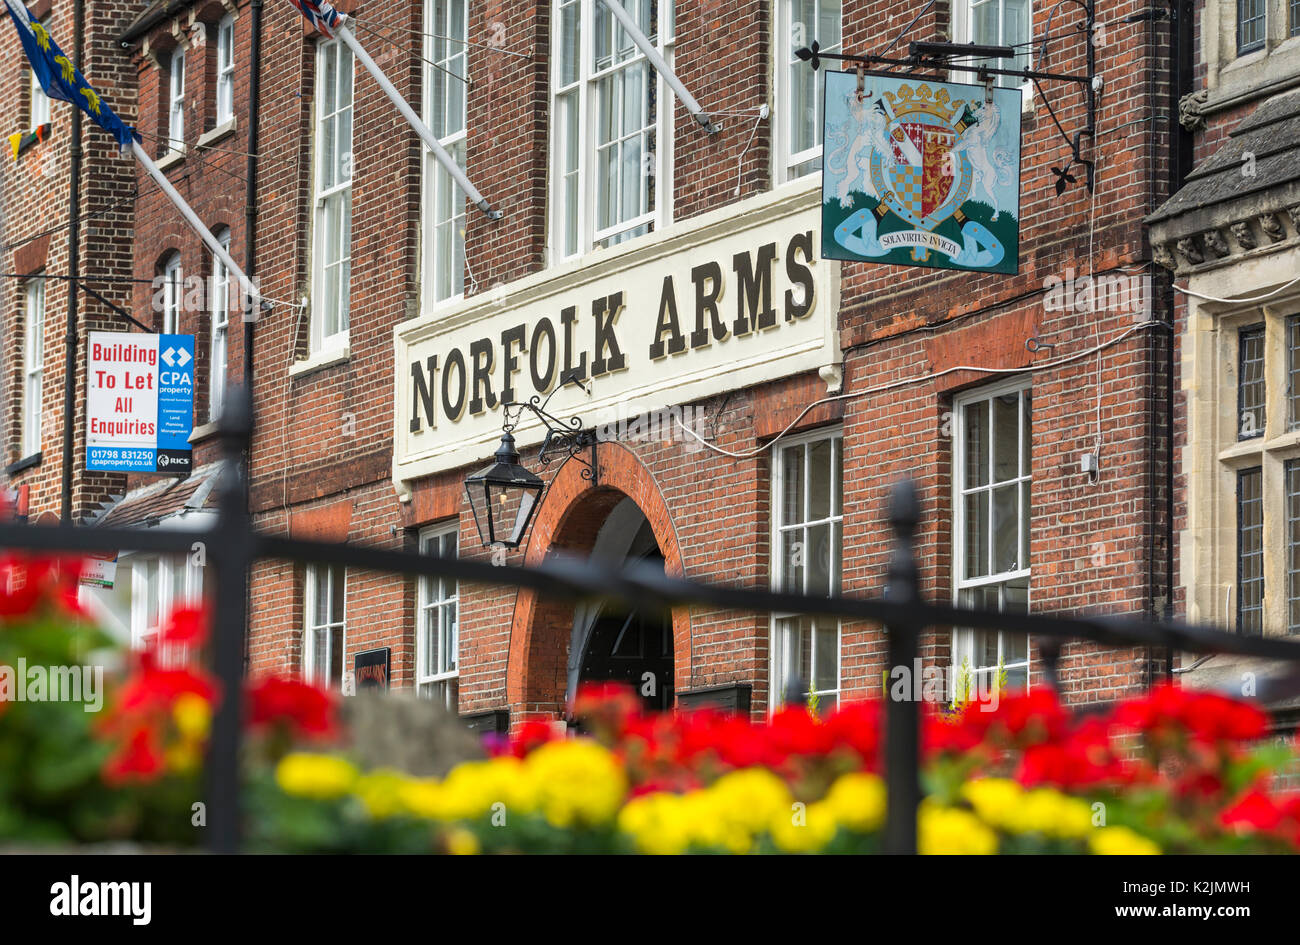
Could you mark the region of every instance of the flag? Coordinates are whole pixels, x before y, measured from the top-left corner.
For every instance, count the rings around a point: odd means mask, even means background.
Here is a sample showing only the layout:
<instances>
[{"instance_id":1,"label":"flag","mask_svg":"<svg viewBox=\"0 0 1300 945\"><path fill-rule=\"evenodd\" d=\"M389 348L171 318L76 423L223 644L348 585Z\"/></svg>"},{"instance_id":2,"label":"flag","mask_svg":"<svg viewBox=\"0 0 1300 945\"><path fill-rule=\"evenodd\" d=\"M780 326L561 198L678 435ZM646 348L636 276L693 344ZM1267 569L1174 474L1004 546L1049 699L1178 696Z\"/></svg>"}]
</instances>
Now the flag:
<instances>
[{"instance_id":1,"label":"flag","mask_svg":"<svg viewBox=\"0 0 1300 945\"><path fill-rule=\"evenodd\" d=\"M127 125L108 107L54 41L43 25L35 19L19 0L5 0L28 60L48 98L74 103L100 127L114 135L123 149L128 149L139 136L135 129Z\"/></svg>"},{"instance_id":2,"label":"flag","mask_svg":"<svg viewBox=\"0 0 1300 945\"><path fill-rule=\"evenodd\" d=\"M313 26L326 36L333 37L333 28L341 24L344 18L328 0L288 0Z\"/></svg>"}]
</instances>

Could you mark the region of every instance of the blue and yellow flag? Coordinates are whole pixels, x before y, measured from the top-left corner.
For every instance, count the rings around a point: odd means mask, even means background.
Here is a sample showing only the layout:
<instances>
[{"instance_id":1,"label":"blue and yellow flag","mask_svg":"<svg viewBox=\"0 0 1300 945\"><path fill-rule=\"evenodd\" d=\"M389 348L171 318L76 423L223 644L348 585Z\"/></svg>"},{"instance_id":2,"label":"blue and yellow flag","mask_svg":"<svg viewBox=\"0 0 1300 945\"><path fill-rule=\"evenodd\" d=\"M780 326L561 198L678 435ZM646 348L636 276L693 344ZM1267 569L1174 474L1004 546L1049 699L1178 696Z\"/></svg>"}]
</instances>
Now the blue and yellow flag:
<instances>
[{"instance_id":1,"label":"blue and yellow flag","mask_svg":"<svg viewBox=\"0 0 1300 945\"><path fill-rule=\"evenodd\" d=\"M115 136L123 150L129 149L133 141L141 139L135 129L127 125L107 106L54 41L43 25L33 17L24 5L16 0L5 0L21 42L31 66L48 97L74 103L99 126Z\"/></svg>"}]
</instances>

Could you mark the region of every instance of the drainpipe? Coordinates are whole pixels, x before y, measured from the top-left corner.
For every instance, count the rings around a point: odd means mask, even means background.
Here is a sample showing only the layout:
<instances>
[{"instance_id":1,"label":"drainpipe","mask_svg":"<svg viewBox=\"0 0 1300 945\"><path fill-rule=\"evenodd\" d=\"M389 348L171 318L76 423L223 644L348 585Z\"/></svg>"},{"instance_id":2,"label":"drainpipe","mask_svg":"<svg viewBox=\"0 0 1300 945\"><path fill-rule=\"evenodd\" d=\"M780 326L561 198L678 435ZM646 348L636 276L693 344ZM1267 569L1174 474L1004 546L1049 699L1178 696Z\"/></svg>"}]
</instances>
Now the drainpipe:
<instances>
[{"instance_id":1,"label":"drainpipe","mask_svg":"<svg viewBox=\"0 0 1300 945\"><path fill-rule=\"evenodd\" d=\"M73 448L78 355L79 293L78 285L80 258L80 211L82 156L82 112L75 105L71 108L70 163L68 261L68 270L72 278L67 281L68 294L65 331L65 390L63 408L62 476L60 523L65 526L72 525L72 490ZM84 58L83 37L85 26L84 0L73 0L74 62L77 70L84 74Z\"/></svg>"},{"instance_id":2,"label":"drainpipe","mask_svg":"<svg viewBox=\"0 0 1300 945\"><path fill-rule=\"evenodd\" d=\"M263 0L250 0L249 100L245 208L245 271L251 280L256 274L257 198L260 108L260 76ZM260 314L260 300L245 299L246 308L243 326L243 383L248 395L248 407L250 414L249 439L245 447L246 508L251 516L251 447L255 399L253 395L254 335L255 320ZM251 628L244 626L244 674L248 674L251 658ZM247 614L252 614L251 579L245 582L247 597Z\"/></svg>"},{"instance_id":3,"label":"drainpipe","mask_svg":"<svg viewBox=\"0 0 1300 945\"><path fill-rule=\"evenodd\" d=\"M1182 97L1190 92L1194 74L1193 53L1194 12L1188 0L1172 0L1170 7L1170 39L1169 124L1171 149L1169 197L1182 188L1192 167L1193 149L1192 135L1178 122L1179 104ZM1174 556L1175 412L1175 391L1176 299L1173 274L1169 273L1165 293L1170 329L1166 334L1165 392L1166 396L1165 434L1166 446L1165 469L1165 541L1166 597L1163 616L1167 621L1174 617ZM1174 680L1173 664L1174 650L1168 646L1165 656L1165 681Z\"/></svg>"}]
</instances>

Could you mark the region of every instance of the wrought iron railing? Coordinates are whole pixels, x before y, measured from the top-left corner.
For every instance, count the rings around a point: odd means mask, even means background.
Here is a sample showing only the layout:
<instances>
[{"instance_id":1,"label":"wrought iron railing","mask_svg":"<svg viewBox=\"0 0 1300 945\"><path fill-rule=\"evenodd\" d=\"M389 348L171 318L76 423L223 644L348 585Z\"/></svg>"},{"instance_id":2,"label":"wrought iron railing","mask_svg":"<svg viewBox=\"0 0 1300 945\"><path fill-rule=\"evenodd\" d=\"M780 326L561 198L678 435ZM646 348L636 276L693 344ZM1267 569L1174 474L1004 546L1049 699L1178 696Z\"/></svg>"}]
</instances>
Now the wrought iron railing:
<instances>
[{"instance_id":1,"label":"wrought iron railing","mask_svg":"<svg viewBox=\"0 0 1300 945\"><path fill-rule=\"evenodd\" d=\"M244 666L244 642L248 626L248 581L253 560L269 558L530 589L543 594L662 608L705 606L760 612L792 612L877 623L887 630L889 666L914 666L922 629L938 626L1010 631L1038 636L1048 678L1054 680L1061 641L1080 638L1111 647L1159 647L1198 653L1223 653L1300 662L1300 641L1273 637L1244 637L1213 628L1127 616L1083 616L1046 613L1019 614L965 608L924 600L920 593L914 543L920 508L911 482L898 483L891 498L890 519L896 533L885 594L881 598L819 597L759 588L738 588L671 577L658 568L632 565L622 571L570 556L553 555L538 567L525 568L343 543L306 541L257 533L249 511L245 456L252 430L248 400L243 390L232 393L224 408L219 430L225 460L215 528L150 530L0 523L0 547L38 552L134 551L184 554L201 541L214 574L212 668L225 694L240 692ZM920 799L920 701L890 699L886 710L885 759L887 794L885 850L899 854L916 851L916 814ZM239 698L224 698L215 712L205 771L209 821L208 846L214 852L237 852L240 846L239 757L242 706Z\"/></svg>"}]
</instances>

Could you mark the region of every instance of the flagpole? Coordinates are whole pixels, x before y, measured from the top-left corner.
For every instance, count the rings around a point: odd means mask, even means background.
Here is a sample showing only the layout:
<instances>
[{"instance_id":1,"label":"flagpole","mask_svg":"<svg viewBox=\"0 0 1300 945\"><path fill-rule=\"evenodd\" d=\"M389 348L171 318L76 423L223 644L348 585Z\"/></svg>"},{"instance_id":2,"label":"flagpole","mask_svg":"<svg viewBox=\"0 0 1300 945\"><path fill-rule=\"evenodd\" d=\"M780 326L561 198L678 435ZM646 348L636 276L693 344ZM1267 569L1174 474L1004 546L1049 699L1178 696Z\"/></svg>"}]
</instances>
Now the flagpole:
<instances>
[{"instance_id":1,"label":"flagpole","mask_svg":"<svg viewBox=\"0 0 1300 945\"><path fill-rule=\"evenodd\" d=\"M177 208L186 221L221 262L228 272L237 278L247 297L253 301L251 318L255 320L260 307L261 294L252 282L201 220L145 151L138 140L132 140L132 152L158 186Z\"/></svg>"},{"instance_id":2,"label":"flagpole","mask_svg":"<svg viewBox=\"0 0 1300 945\"><path fill-rule=\"evenodd\" d=\"M449 173L472 202L492 220L502 219L503 212L493 208L473 184L455 160L444 148L362 46L343 21L333 27L333 34L344 42L375 80L401 114L409 123L445 170Z\"/></svg>"}]
</instances>

